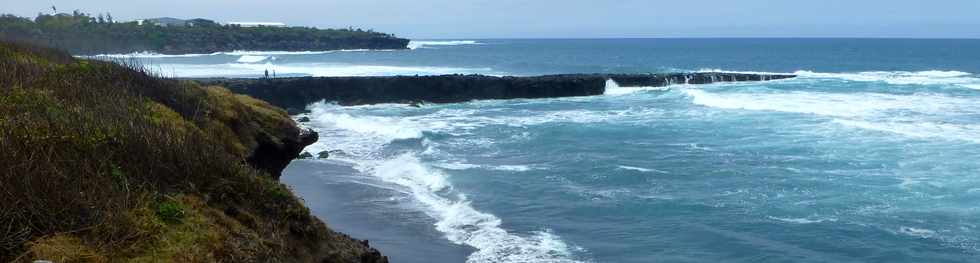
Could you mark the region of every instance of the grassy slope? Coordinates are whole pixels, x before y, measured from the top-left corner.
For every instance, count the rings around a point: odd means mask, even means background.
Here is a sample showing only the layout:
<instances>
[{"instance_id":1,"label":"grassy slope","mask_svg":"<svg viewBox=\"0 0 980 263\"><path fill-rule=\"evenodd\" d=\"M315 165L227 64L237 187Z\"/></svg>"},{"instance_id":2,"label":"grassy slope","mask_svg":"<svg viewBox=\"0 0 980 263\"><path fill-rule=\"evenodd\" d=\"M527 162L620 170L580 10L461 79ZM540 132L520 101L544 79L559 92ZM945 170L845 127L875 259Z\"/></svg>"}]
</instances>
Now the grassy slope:
<instances>
[{"instance_id":1,"label":"grassy slope","mask_svg":"<svg viewBox=\"0 0 980 263\"><path fill-rule=\"evenodd\" d=\"M202 87L194 83L156 78L140 71L110 63L75 59L65 53L33 46L0 42L0 187L0 262L46 259L62 262L222 262L375 262L383 260L377 252L358 241L332 231L314 217L287 188L262 171L252 168L245 161L258 140L276 140L280 135L298 132L294 124L282 110L246 96L236 95L218 87Z\"/></svg>"}]
</instances>

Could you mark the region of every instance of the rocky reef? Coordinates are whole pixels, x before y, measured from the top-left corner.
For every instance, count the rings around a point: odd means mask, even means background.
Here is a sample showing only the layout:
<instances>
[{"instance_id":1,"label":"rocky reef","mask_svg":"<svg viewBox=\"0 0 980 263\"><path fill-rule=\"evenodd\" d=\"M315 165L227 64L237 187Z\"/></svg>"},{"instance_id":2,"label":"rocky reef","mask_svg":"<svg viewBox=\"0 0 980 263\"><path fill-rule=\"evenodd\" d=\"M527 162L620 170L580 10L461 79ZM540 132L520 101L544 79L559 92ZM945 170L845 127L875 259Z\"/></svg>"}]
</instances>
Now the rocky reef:
<instances>
[{"instance_id":1,"label":"rocky reef","mask_svg":"<svg viewBox=\"0 0 980 263\"><path fill-rule=\"evenodd\" d=\"M601 95L605 92L607 80L612 80L622 87L641 86L665 86L675 84L706 84L720 82L765 81L791 78L796 76L777 74L753 74L708 72L703 73L645 74L574 74L520 77L504 77L477 75L405 76L379 77L314 77L259 79L203 79L198 81L210 85L224 86L235 92L259 98L281 107L294 110L303 110L307 104L323 100L336 102L342 105L356 105L386 103L449 103L488 99L545 98Z\"/></svg>"}]
</instances>

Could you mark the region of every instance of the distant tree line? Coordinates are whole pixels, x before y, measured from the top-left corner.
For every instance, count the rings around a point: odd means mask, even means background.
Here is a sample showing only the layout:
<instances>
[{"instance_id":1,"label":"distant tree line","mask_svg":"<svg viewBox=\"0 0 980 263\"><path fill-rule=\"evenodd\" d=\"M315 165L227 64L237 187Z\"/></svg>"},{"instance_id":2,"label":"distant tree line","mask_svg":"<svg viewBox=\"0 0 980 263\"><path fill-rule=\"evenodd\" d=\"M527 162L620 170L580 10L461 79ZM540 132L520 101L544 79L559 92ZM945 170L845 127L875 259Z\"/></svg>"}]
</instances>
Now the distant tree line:
<instances>
[{"instance_id":1,"label":"distant tree line","mask_svg":"<svg viewBox=\"0 0 980 263\"><path fill-rule=\"evenodd\" d=\"M406 49L409 40L395 37L394 35L353 28L339 29L320 29L308 27L242 27L235 25L223 25L210 20L202 19L189 20L187 26L163 26L152 23L124 22L116 22L110 14L94 16L76 11L71 14L61 13L52 15L40 14L33 20L12 15L0 15L0 39L25 42L63 49L78 55L88 55L112 53L127 53L147 51L168 54L207 53L241 50L263 50L292 51L356 49Z\"/></svg>"}]
</instances>

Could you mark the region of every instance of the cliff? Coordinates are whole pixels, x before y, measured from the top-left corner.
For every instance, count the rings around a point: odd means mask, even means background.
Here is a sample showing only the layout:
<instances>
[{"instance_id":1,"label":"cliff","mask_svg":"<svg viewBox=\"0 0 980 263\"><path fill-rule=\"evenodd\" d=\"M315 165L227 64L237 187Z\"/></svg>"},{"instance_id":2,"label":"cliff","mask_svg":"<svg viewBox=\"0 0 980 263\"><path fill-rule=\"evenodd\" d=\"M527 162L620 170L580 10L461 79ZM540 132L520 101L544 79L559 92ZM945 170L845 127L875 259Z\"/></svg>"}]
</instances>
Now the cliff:
<instances>
[{"instance_id":1,"label":"cliff","mask_svg":"<svg viewBox=\"0 0 980 263\"><path fill-rule=\"evenodd\" d=\"M186 25L161 26L153 23L121 22L112 21L112 18L95 17L77 12L73 14L40 15L33 20L9 15L0 16L0 39L14 40L62 49L76 55L91 55L117 53L152 52L167 54L206 54L215 52L245 50L262 51L316 51L350 49L406 49L409 40L370 30L352 29L322 29L303 27L242 27L231 25L222 25L212 21L203 19L195 19Z\"/></svg>"},{"instance_id":2,"label":"cliff","mask_svg":"<svg viewBox=\"0 0 980 263\"><path fill-rule=\"evenodd\" d=\"M222 85L236 92L259 98L281 107L294 110L302 110L309 104L320 100L333 101L343 105L355 105L385 103L413 103L417 102L440 103L448 103L487 99L544 98L599 95L604 94L607 80L612 79L622 86L664 86L674 84L705 84L718 82L765 81L796 77L792 75L770 74L711 73L641 74L578 74L520 77L501 77L477 75L407 76L379 77L316 77L261 79L207 79L198 81L212 85Z\"/></svg>"},{"instance_id":3,"label":"cliff","mask_svg":"<svg viewBox=\"0 0 980 263\"><path fill-rule=\"evenodd\" d=\"M384 262L388 260L365 243L333 231L313 216L291 191L276 180L282 169L307 145L316 141L316 133L300 130L283 110L247 96L235 94L223 88L154 77L137 68L98 61L76 59L64 52L29 45L0 42L0 150L0 212L0 262L29 262L35 259L72 262Z\"/></svg>"}]
</instances>

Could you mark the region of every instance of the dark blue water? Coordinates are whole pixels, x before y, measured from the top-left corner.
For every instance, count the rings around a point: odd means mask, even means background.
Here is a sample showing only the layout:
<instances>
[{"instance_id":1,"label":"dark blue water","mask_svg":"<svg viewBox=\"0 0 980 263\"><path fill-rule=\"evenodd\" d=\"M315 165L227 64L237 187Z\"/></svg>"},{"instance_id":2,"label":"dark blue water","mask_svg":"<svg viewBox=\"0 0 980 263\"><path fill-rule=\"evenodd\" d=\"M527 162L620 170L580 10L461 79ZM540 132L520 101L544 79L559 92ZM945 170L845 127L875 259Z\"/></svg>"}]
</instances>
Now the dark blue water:
<instances>
[{"instance_id":1,"label":"dark blue water","mask_svg":"<svg viewBox=\"0 0 980 263\"><path fill-rule=\"evenodd\" d=\"M492 101L413 107L394 105L342 107L325 103L310 105L310 126L321 132L321 141L307 150L342 150L327 160L297 161L282 178L307 200L313 211L335 228L369 240L398 262L980 262L980 77L980 40L722 39L631 39L627 40L480 40L469 42L414 42L416 49L400 51L288 52L244 52L176 57L138 55L178 76L259 76L265 68L282 75L370 75L472 73L511 75L588 72L755 71L797 73L799 78L770 82L666 87L620 87L611 81L604 96L556 99Z\"/></svg>"}]
</instances>

